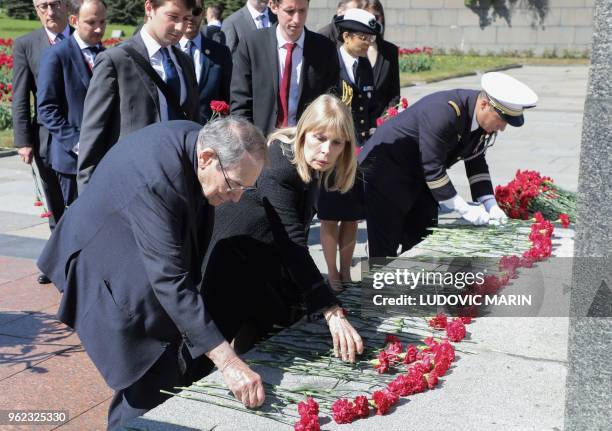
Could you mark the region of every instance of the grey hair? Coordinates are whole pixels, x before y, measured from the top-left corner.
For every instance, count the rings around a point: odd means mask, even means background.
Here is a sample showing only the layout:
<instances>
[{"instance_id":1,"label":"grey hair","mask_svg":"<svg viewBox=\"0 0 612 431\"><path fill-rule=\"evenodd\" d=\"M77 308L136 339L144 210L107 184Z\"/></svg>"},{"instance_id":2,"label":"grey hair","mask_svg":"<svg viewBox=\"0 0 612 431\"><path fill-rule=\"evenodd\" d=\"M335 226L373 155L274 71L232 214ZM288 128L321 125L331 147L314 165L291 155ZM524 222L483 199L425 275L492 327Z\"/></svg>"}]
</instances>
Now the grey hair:
<instances>
[{"instance_id":1,"label":"grey hair","mask_svg":"<svg viewBox=\"0 0 612 431\"><path fill-rule=\"evenodd\" d=\"M237 117L229 116L227 117L221 117L207 123L200 131L198 137L197 146L198 152L208 148L215 151L225 167L230 168L240 161L245 151L252 155L255 159L267 162L267 147L265 138L258 128L243 118Z\"/></svg>"}]
</instances>

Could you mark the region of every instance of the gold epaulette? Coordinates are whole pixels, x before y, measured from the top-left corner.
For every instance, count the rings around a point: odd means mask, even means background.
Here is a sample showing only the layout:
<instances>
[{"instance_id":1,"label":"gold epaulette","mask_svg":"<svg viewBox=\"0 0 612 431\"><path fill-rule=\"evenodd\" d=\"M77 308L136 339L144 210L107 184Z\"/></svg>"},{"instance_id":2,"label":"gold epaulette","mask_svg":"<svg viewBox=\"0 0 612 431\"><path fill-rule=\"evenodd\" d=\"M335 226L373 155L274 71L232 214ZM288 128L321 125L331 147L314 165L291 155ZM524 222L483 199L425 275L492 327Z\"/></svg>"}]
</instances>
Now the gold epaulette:
<instances>
[{"instance_id":1,"label":"gold epaulette","mask_svg":"<svg viewBox=\"0 0 612 431\"><path fill-rule=\"evenodd\" d=\"M453 107L456 113L457 117L460 117L460 113L461 114L459 106L453 101L449 100L448 103L450 105Z\"/></svg>"},{"instance_id":2,"label":"gold epaulette","mask_svg":"<svg viewBox=\"0 0 612 431\"><path fill-rule=\"evenodd\" d=\"M341 99L343 103L350 107L352 102L353 94L353 88L343 80L342 81L343 88L342 93L342 99Z\"/></svg>"}]
</instances>

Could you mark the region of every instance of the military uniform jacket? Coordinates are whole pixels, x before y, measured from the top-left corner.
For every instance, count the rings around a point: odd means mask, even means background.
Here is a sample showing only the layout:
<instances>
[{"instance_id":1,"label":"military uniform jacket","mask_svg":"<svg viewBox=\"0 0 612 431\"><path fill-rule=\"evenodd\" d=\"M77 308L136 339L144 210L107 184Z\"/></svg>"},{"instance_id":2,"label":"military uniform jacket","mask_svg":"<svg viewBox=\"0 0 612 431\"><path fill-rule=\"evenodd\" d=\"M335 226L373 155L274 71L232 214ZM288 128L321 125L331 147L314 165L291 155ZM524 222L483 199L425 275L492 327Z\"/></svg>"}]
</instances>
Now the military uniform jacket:
<instances>
[{"instance_id":1,"label":"military uniform jacket","mask_svg":"<svg viewBox=\"0 0 612 431\"><path fill-rule=\"evenodd\" d=\"M374 107L374 80L372 68L367 58L363 57L359 57L358 61L356 83L351 82L346 66L338 49L339 62L340 64L340 75L337 89L338 95L342 100L351 110L354 122L357 140L359 145L365 142L370 136L370 128L375 127L375 122L376 118L373 111Z\"/></svg>"},{"instance_id":2,"label":"military uniform jacket","mask_svg":"<svg viewBox=\"0 0 612 431\"><path fill-rule=\"evenodd\" d=\"M374 135L365 145L359 156L359 161L365 172L367 187L373 187L405 210L409 209L424 187L428 187L437 202L452 198L457 193L447 174L447 169L459 161L464 160L472 194L474 200L481 196L494 193L484 152L484 130L480 127L473 132L470 131L477 98L479 91L456 89L434 93L423 98L409 108L380 126Z\"/></svg>"}]
</instances>

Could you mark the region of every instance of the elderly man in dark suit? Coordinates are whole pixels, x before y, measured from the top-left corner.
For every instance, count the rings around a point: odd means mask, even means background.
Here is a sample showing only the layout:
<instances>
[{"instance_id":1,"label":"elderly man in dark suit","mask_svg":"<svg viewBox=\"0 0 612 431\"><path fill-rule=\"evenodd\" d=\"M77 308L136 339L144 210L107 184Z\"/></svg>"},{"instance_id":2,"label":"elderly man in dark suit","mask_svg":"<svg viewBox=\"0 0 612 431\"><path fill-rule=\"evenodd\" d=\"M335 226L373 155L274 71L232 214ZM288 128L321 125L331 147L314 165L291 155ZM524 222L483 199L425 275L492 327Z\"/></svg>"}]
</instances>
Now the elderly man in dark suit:
<instances>
[{"instance_id":1,"label":"elderly man in dark suit","mask_svg":"<svg viewBox=\"0 0 612 431\"><path fill-rule=\"evenodd\" d=\"M268 0L247 0L244 7L235 12L223 21L221 28L226 40L226 44L229 48L233 55L237 49L239 42L249 33L254 30L268 28L278 21L275 14L271 13L268 7Z\"/></svg>"},{"instance_id":2,"label":"elderly man in dark suit","mask_svg":"<svg viewBox=\"0 0 612 431\"><path fill-rule=\"evenodd\" d=\"M28 164L34 162L38 170L43 192L50 212L49 224L52 230L56 223L63 214L64 204L59 183L53 171L49 168L47 158L47 149L49 138L49 132L37 124L36 99L40 56L43 50L56 43L68 38L73 29L68 24L67 7L66 0L47 1L43 0L35 0L34 5L43 28L38 29L16 39L13 48L13 57L14 63L12 81L13 91L12 114L14 144L22 160ZM40 274L37 281L42 284L49 283L48 279L44 274ZM35 98L34 115L32 115L31 104L31 97Z\"/></svg>"},{"instance_id":3,"label":"elderly man in dark suit","mask_svg":"<svg viewBox=\"0 0 612 431\"><path fill-rule=\"evenodd\" d=\"M307 105L317 97L327 92L336 85L339 74L339 65L335 45L324 37L305 28L309 4L309 0L272 0L270 4L273 12L278 16L278 25L268 29L252 32L240 42L238 50L234 56L234 70L231 87L231 114L242 116L250 120L266 134L278 127L294 126Z\"/></svg>"},{"instance_id":4,"label":"elderly man in dark suit","mask_svg":"<svg viewBox=\"0 0 612 431\"><path fill-rule=\"evenodd\" d=\"M232 71L232 61L231 54L228 48L205 36L200 27L203 19L202 6L202 0L196 0L196 6L193 10L193 14L184 32L184 36L179 43L181 50L191 57L194 63L199 92L200 122L205 123L210 119L212 113L210 102L214 100L221 100L229 103L229 96Z\"/></svg>"},{"instance_id":5,"label":"elderly man in dark suit","mask_svg":"<svg viewBox=\"0 0 612 431\"><path fill-rule=\"evenodd\" d=\"M178 119L199 120L197 83L191 60L175 46L181 38L190 18L195 4L194 0L145 0L147 20L140 32L124 43L97 56L93 75L85 101L84 118L80 134L77 181L80 194L98 164L112 145L125 135L155 122Z\"/></svg>"},{"instance_id":6,"label":"elderly man in dark suit","mask_svg":"<svg viewBox=\"0 0 612 431\"><path fill-rule=\"evenodd\" d=\"M258 130L243 119L224 118L207 124L204 128L194 122L176 121L151 125L120 140L100 163L87 188L66 213L43 251L38 263L63 294L58 313L59 320L76 330L85 349L109 386L116 391L110 406L108 428L113 429L142 414L169 398L159 390L172 390L202 377L201 364L208 357L220 370L229 388L246 407L257 407L265 400L261 378L241 361L210 316L199 291L202 261L213 222L213 207L227 201L238 201L246 189L253 186L267 159L267 150L264 138ZM224 313L232 312L229 303Z\"/></svg>"},{"instance_id":7,"label":"elderly man in dark suit","mask_svg":"<svg viewBox=\"0 0 612 431\"><path fill-rule=\"evenodd\" d=\"M106 4L101 0L71 0L72 12L70 19L76 30L70 38L64 43L53 46L43 52L39 77L39 85L37 93L39 123L49 131L52 137L48 153L48 159L59 180L65 206L71 205L77 195L76 179L77 167L77 156L74 150L79 141L79 136L83 114L83 105L91 77L96 55L103 50L101 42L106 26Z\"/></svg>"}]
</instances>

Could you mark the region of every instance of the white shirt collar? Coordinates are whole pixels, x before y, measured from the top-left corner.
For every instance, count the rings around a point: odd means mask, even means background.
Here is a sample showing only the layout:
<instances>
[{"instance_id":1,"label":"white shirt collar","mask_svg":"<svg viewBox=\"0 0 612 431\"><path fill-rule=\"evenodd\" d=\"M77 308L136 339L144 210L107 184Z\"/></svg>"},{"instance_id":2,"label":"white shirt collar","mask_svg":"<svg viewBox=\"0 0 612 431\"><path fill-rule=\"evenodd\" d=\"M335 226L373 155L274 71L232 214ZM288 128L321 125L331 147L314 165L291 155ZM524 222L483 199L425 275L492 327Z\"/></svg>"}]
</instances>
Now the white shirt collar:
<instances>
[{"instance_id":1,"label":"white shirt collar","mask_svg":"<svg viewBox=\"0 0 612 431\"><path fill-rule=\"evenodd\" d=\"M252 7L248 1L247 1L246 5L249 12L252 17L252 18L255 22L257 17L263 14L267 17L269 22L269 15L268 10L269 10L266 6L266 9L262 12L257 11L256 9Z\"/></svg>"},{"instance_id":2,"label":"white shirt collar","mask_svg":"<svg viewBox=\"0 0 612 431\"><path fill-rule=\"evenodd\" d=\"M470 132L472 132L476 130L480 127L479 123L477 122L476 111L478 107L476 106L474 110Z\"/></svg>"},{"instance_id":3,"label":"white shirt collar","mask_svg":"<svg viewBox=\"0 0 612 431\"><path fill-rule=\"evenodd\" d=\"M358 61L358 57L354 57L347 52L344 47L344 45L343 44L340 48L340 50L341 56L345 64L346 65L352 67L355 61Z\"/></svg>"},{"instance_id":4,"label":"white shirt collar","mask_svg":"<svg viewBox=\"0 0 612 431\"><path fill-rule=\"evenodd\" d=\"M57 35L57 34L52 32L48 29L45 26L44 28L47 34L49 40L50 40L53 44ZM66 40L68 38L70 37L70 27L68 24L62 32L61 32Z\"/></svg>"},{"instance_id":5,"label":"white shirt collar","mask_svg":"<svg viewBox=\"0 0 612 431\"><path fill-rule=\"evenodd\" d=\"M190 40L195 44L196 48L200 49L201 51L202 45L202 36L200 32L198 32L194 38ZM190 39L188 39L183 36L180 40L179 43L181 50L184 51L187 44Z\"/></svg>"},{"instance_id":6,"label":"white shirt collar","mask_svg":"<svg viewBox=\"0 0 612 431\"><path fill-rule=\"evenodd\" d=\"M221 27L222 25L222 23L218 20L212 20L206 24L209 26L214 26Z\"/></svg>"},{"instance_id":7,"label":"white shirt collar","mask_svg":"<svg viewBox=\"0 0 612 431\"><path fill-rule=\"evenodd\" d=\"M146 26L141 29L140 34L143 41L146 47L149 58L151 58L163 47L148 33Z\"/></svg>"},{"instance_id":8,"label":"white shirt collar","mask_svg":"<svg viewBox=\"0 0 612 431\"><path fill-rule=\"evenodd\" d=\"M286 43L290 43L291 41L285 39L281 32L280 28L278 25L276 29L277 47L279 48L283 47ZM295 42L300 49L304 49L305 29L302 32L302 33L296 42Z\"/></svg>"},{"instance_id":9,"label":"white shirt collar","mask_svg":"<svg viewBox=\"0 0 612 431\"><path fill-rule=\"evenodd\" d=\"M76 31L75 31L73 35L78 45L81 50L89 48L90 46L82 40Z\"/></svg>"}]
</instances>

